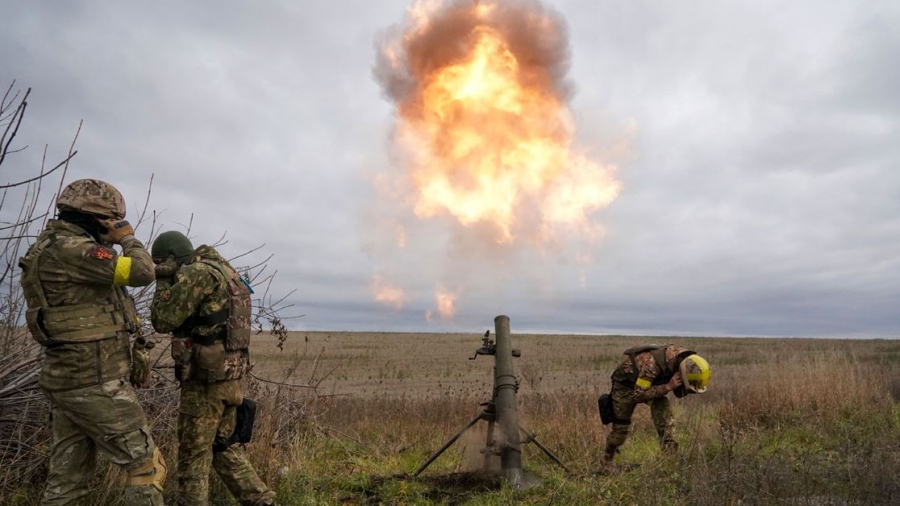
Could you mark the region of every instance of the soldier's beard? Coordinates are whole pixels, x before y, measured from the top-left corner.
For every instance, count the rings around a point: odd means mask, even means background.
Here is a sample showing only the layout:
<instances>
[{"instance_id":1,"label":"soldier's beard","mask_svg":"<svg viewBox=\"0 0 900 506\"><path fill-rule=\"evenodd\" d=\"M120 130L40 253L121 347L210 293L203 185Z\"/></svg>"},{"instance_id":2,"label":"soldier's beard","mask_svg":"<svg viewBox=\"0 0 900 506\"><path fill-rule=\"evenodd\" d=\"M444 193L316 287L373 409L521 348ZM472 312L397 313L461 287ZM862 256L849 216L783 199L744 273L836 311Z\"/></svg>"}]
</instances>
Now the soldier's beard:
<instances>
[{"instance_id":1,"label":"soldier's beard","mask_svg":"<svg viewBox=\"0 0 900 506\"><path fill-rule=\"evenodd\" d=\"M58 215L58 219L74 225L82 229L92 237L96 241L100 243L104 242L101 237L107 230L99 222L96 216L80 212L67 210L68 211L60 211Z\"/></svg>"}]
</instances>

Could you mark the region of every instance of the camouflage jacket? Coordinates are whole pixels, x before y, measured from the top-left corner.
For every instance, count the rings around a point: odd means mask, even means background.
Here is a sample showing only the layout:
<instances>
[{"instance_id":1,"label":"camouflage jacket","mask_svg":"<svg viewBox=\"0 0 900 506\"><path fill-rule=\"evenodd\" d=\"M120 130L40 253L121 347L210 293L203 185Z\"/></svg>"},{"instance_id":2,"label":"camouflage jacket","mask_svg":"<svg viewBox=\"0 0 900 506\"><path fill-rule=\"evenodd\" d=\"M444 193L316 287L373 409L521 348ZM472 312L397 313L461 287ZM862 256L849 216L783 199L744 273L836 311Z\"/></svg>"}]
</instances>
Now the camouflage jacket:
<instances>
[{"instance_id":1,"label":"camouflage jacket","mask_svg":"<svg viewBox=\"0 0 900 506\"><path fill-rule=\"evenodd\" d=\"M107 304L115 302L119 296L114 292L125 290L122 286L144 286L152 283L154 276L152 259L140 241L133 239L122 245L122 256L131 258L129 272L117 271L119 254L114 250L98 243L79 227L60 220L51 220L35 242L39 243L52 233L58 238L42 252L38 265L38 277L49 307L85 304ZM58 344L44 349L46 357L39 381L42 387L49 390L74 389L128 376L130 357L128 333L123 331L115 337L91 342Z\"/></svg>"},{"instance_id":2,"label":"camouflage jacket","mask_svg":"<svg viewBox=\"0 0 900 506\"><path fill-rule=\"evenodd\" d=\"M228 332L226 322L207 324L191 322L194 316L200 317L212 315L229 308L228 284L221 277L219 270L203 261L211 261L223 267L233 270L228 262L214 248L204 245L196 249L189 260L177 271L173 280L159 279L151 308L152 325L159 332L171 332L177 337L191 339L195 353L192 354L193 373L187 373L185 379L207 382L240 378L250 369L249 351L245 349L231 351L224 350L224 358L215 359L215 364L200 357L211 357L202 351L217 346L200 338L214 338L214 342L223 341ZM180 375L178 368L185 356L173 345L173 358L176 362L176 376Z\"/></svg>"},{"instance_id":3,"label":"camouflage jacket","mask_svg":"<svg viewBox=\"0 0 900 506\"><path fill-rule=\"evenodd\" d=\"M687 352L687 349L676 345L663 345L665 349L666 366L670 374L664 374L652 353L647 351L635 355L635 363L638 369L637 374L637 380L634 384L634 401L639 403L666 396L668 392L666 385L678 369L682 352ZM612 375L612 379L621 383L632 383L634 376L634 370L630 356L626 354L618 367Z\"/></svg>"},{"instance_id":4,"label":"camouflage jacket","mask_svg":"<svg viewBox=\"0 0 900 506\"><path fill-rule=\"evenodd\" d=\"M166 279L157 280L157 285L151 308L151 318L154 329L162 333L185 331L185 335L214 336L221 334L227 325L223 322L211 325L200 325L182 328L192 315L204 316L216 313L227 307L229 303L227 288L217 277L215 268L200 261L202 259L210 260L224 266L231 266L214 248L203 245L194 250L191 258L177 271L174 280Z\"/></svg>"}]
</instances>

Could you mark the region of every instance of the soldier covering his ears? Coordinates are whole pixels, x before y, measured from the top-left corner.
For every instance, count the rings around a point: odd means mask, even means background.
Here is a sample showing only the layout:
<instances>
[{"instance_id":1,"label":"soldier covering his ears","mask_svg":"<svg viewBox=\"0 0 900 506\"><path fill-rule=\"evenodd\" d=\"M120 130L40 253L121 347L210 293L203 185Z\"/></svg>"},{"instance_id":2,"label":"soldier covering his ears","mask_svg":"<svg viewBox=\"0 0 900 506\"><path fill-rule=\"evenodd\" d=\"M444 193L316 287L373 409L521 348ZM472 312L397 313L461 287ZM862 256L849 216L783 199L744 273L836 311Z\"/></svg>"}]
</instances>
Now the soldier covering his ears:
<instances>
[{"instance_id":1,"label":"soldier covering his ears","mask_svg":"<svg viewBox=\"0 0 900 506\"><path fill-rule=\"evenodd\" d=\"M693 351L675 345L647 345L627 349L619 365L611 375L612 388L610 393L600 397L601 418L605 412L611 418L603 423L612 423L612 429L606 440L606 446L601 458L604 467L608 467L629 435L632 415L637 404L644 403L649 404L654 425L657 431L661 448L668 452L676 451L678 445L674 438L673 418L667 394L673 391L678 398L688 394L706 392L711 372L708 362Z\"/></svg>"},{"instance_id":2,"label":"soldier covering his ears","mask_svg":"<svg viewBox=\"0 0 900 506\"><path fill-rule=\"evenodd\" d=\"M38 383L51 403L52 444L47 482L41 501L42 505L74 504L89 494L88 483L95 470L98 452L127 471L125 502L130 505L161 505L166 465L150 434L145 414L128 379L135 384L145 383L149 374L147 343L138 338L130 348L129 335L138 330L138 321L132 300L124 286L148 286L154 279L152 259L125 218L126 210L124 199L115 187L101 180L81 179L66 186L56 201L58 218L50 221L18 263L22 270L21 282L27 306L26 323L31 336L44 347L45 358ZM123 250L120 255L112 246L119 243Z\"/></svg>"},{"instance_id":3,"label":"soldier covering his ears","mask_svg":"<svg viewBox=\"0 0 900 506\"><path fill-rule=\"evenodd\" d=\"M177 428L179 445L178 454L178 505L208 505L210 466L215 470L235 498L243 505L273 505L276 496L258 476L239 446L231 444L237 421L237 409L248 402L242 395L240 378L250 370L249 352L251 305L249 286L223 257L212 247L204 245L195 250L187 237L175 230L159 234L151 248L157 284L151 308L152 323L157 332L173 333L172 354L176 364L176 375L181 383L181 395Z\"/></svg>"}]
</instances>

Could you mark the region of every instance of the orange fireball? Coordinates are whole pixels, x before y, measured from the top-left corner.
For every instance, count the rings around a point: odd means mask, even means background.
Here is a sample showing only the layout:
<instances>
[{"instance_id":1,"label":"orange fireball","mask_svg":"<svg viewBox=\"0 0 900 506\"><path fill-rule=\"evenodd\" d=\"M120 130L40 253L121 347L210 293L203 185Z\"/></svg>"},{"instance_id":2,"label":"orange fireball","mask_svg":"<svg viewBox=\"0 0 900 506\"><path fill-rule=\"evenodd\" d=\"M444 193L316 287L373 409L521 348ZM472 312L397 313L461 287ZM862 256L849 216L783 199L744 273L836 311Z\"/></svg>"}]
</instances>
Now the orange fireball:
<instances>
[{"instance_id":1,"label":"orange fireball","mask_svg":"<svg viewBox=\"0 0 900 506\"><path fill-rule=\"evenodd\" d=\"M397 159L404 170L397 178L384 173L375 179L377 188L401 206L403 219L397 220L396 247L411 259L419 246L431 254L424 278L434 282L434 308L426 311L426 320L454 318L461 305L461 294L474 292L466 281L492 269L471 268L479 253L490 252L482 259L506 270L515 268L513 258L524 249L568 257L567 265L582 269L590 263L595 243L602 235L597 212L612 203L623 188L614 166L596 162L574 144L575 122L568 105L571 87L566 77L570 62L566 27L560 16L534 0L476 1L421 0L411 6L406 23L385 34L374 74L395 107L396 123L392 133ZM381 278L372 288L380 302L400 309L407 296ZM432 252L444 245L454 259L444 264ZM406 235L405 217L413 218L416 232ZM449 225L446 245L439 244L440 228ZM479 290L485 289L484 279L479 279ZM408 262L393 268L409 269Z\"/></svg>"},{"instance_id":2,"label":"orange fireball","mask_svg":"<svg viewBox=\"0 0 900 506\"><path fill-rule=\"evenodd\" d=\"M614 167L600 165L572 148L573 120L565 101L568 85L563 78L569 60L563 21L534 2L456 2L444 5L439 2L418 2L411 8L408 28L382 48L382 65L375 73L397 106L396 141L403 155L414 192L412 210L420 219L449 214L462 224L489 223L496 229L495 241L509 244L525 233L530 241L553 236L559 227L592 228L591 214L611 203L622 189L614 175Z\"/></svg>"}]
</instances>

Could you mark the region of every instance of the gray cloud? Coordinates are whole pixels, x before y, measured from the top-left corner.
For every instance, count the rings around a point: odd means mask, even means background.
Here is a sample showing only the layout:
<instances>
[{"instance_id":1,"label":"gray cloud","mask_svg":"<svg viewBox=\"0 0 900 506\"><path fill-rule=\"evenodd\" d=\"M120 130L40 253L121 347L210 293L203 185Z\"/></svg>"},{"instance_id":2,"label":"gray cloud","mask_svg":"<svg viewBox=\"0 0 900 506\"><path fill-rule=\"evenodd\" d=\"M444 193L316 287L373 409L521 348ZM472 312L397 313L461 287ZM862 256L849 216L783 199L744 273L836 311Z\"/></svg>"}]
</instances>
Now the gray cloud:
<instances>
[{"instance_id":1,"label":"gray cloud","mask_svg":"<svg viewBox=\"0 0 900 506\"><path fill-rule=\"evenodd\" d=\"M594 215L607 231L588 266L575 266L564 250L499 250L473 238L442 218L419 221L379 203L371 177L399 170L388 141L395 113L372 75L378 39L404 17L407 1L357 2L155 2L151 4L14 2L5 7L0 40L0 77L34 89L17 144L30 146L4 163L4 179L12 181L36 171L46 142L51 160L63 157L80 119L85 120L69 179L98 176L119 186L134 213L154 172L152 203L168 228L192 221L194 242L213 242L227 231L226 257L266 243L248 264L275 252L270 268L278 269L277 291L295 290L296 328L340 330L481 331L499 313L510 314L514 331L897 337L900 276L900 132L899 8L895 2L589 2L576 0L544 2L568 23L573 113L578 124L577 143L601 163L615 163L626 189L610 207ZM374 302L369 285L372 274L389 273L406 286L411 301L399 311ZM464 286L455 320L425 320L437 284ZM398 252L387 247L394 229L387 217L408 226L413 248Z\"/></svg>"}]
</instances>

